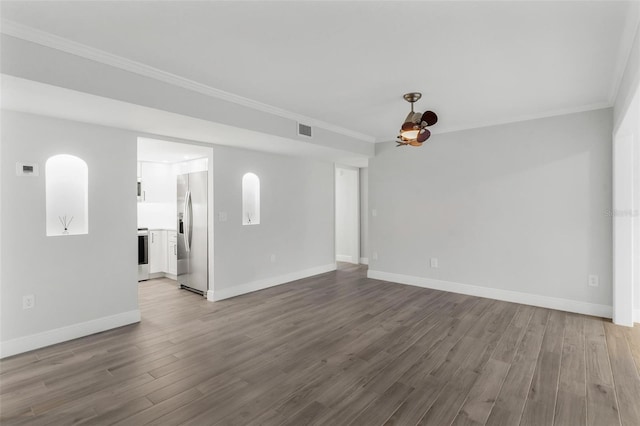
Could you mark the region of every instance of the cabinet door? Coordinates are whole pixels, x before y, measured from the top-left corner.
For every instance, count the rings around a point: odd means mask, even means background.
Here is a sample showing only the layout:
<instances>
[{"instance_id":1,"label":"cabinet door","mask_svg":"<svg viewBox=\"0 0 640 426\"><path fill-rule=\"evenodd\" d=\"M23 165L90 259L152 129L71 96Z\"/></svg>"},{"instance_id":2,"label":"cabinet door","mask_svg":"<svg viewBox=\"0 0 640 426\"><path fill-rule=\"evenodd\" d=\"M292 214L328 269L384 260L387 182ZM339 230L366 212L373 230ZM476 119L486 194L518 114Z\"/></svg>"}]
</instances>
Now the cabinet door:
<instances>
[{"instance_id":1,"label":"cabinet door","mask_svg":"<svg viewBox=\"0 0 640 426\"><path fill-rule=\"evenodd\" d=\"M165 231L150 231L149 240L149 272L152 273L164 272L166 269L167 250L166 245Z\"/></svg>"},{"instance_id":2,"label":"cabinet door","mask_svg":"<svg viewBox=\"0 0 640 426\"><path fill-rule=\"evenodd\" d=\"M177 247L176 232L168 231L167 260L167 273L174 275L177 275Z\"/></svg>"},{"instance_id":3,"label":"cabinet door","mask_svg":"<svg viewBox=\"0 0 640 426\"><path fill-rule=\"evenodd\" d=\"M176 180L170 165L159 163L141 162L142 182L142 188L144 192L144 201L155 203L168 203L175 202L176 194Z\"/></svg>"}]
</instances>

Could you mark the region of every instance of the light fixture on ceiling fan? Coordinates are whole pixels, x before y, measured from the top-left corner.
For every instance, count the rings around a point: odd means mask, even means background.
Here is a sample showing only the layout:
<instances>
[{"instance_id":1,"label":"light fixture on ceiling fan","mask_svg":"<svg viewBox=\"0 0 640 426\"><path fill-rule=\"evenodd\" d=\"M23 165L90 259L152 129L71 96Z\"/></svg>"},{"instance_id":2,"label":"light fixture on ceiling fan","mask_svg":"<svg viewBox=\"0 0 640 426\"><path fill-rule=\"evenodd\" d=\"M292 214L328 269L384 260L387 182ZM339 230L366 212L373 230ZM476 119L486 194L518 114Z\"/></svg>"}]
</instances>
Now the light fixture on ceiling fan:
<instances>
[{"instance_id":1,"label":"light fixture on ceiling fan","mask_svg":"<svg viewBox=\"0 0 640 426\"><path fill-rule=\"evenodd\" d=\"M415 146L420 146L430 137L431 133L427 128L437 123L438 119L437 115L431 111L427 111L424 113L414 112L414 103L420 99L422 94L418 92L413 92L402 95L406 101L411 103L411 110L401 128L400 133L397 138L397 146L404 146L408 145Z\"/></svg>"}]
</instances>

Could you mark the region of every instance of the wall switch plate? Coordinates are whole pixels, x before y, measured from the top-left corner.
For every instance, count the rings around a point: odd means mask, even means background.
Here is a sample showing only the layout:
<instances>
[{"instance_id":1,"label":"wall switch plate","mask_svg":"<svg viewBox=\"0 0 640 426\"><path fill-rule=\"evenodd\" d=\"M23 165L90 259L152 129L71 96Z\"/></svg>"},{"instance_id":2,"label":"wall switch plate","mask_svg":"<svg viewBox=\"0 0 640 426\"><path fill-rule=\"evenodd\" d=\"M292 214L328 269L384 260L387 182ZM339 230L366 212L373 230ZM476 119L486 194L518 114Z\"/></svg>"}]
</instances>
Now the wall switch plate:
<instances>
[{"instance_id":1,"label":"wall switch plate","mask_svg":"<svg viewBox=\"0 0 640 426\"><path fill-rule=\"evenodd\" d=\"M225 212L219 212L219 221L222 222L226 222L227 220L227 213Z\"/></svg>"},{"instance_id":2,"label":"wall switch plate","mask_svg":"<svg viewBox=\"0 0 640 426\"><path fill-rule=\"evenodd\" d=\"M373 260L377 260L378 258L378 254L377 252L373 252L372 255Z\"/></svg>"},{"instance_id":3,"label":"wall switch plate","mask_svg":"<svg viewBox=\"0 0 640 426\"><path fill-rule=\"evenodd\" d=\"M439 266L438 262L438 258L430 258L430 267L433 268L438 268Z\"/></svg>"},{"instance_id":4,"label":"wall switch plate","mask_svg":"<svg viewBox=\"0 0 640 426\"><path fill-rule=\"evenodd\" d=\"M271 254L270 259L271 262L274 263L276 262L276 256L275 254Z\"/></svg>"},{"instance_id":5,"label":"wall switch plate","mask_svg":"<svg viewBox=\"0 0 640 426\"><path fill-rule=\"evenodd\" d=\"M373 217L376 217L377 215L377 209L372 209L371 213Z\"/></svg>"},{"instance_id":6,"label":"wall switch plate","mask_svg":"<svg viewBox=\"0 0 640 426\"><path fill-rule=\"evenodd\" d=\"M598 287L599 285L599 279L598 275L589 275L588 278L588 285L592 287Z\"/></svg>"},{"instance_id":7,"label":"wall switch plate","mask_svg":"<svg viewBox=\"0 0 640 426\"><path fill-rule=\"evenodd\" d=\"M31 295L24 295L23 298L23 309L30 309L34 307L35 305L35 297L32 293Z\"/></svg>"}]
</instances>

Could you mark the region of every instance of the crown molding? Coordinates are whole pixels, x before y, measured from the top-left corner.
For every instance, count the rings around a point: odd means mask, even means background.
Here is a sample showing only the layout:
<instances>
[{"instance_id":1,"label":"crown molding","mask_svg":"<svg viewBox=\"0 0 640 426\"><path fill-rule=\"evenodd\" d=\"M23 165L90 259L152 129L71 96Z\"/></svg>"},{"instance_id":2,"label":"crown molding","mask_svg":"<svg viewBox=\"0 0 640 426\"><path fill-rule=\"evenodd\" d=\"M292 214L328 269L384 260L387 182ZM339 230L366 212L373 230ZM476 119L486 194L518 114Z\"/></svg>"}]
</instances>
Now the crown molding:
<instances>
[{"instance_id":1,"label":"crown molding","mask_svg":"<svg viewBox=\"0 0 640 426\"><path fill-rule=\"evenodd\" d=\"M199 93L211 97L230 102L270 114L289 119L363 141L374 143L375 137L292 112L228 92L161 70L139 62L135 61L80 43L3 18L0 23L0 32L13 37L55 49L123 70Z\"/></svg>"},{"instance_id":2,"label":"crown molding","mask_svg":"<svg viewBox=\"0 0 640 426\"><path fill-rule=\"evenodd\" d=\"M549 111L542 113L521 115L508 120L496 120L492 121L478 122L467 125L454 126L444 127L433 132L433 136L440 134L490 127L495 126L505 125L534 120L590 111L609 108L613 106L610 102L601 102L599 103L589 104L576 107ZM380 141L383 142L390 142L388 141Z\"/></svg>"}]
</instances>

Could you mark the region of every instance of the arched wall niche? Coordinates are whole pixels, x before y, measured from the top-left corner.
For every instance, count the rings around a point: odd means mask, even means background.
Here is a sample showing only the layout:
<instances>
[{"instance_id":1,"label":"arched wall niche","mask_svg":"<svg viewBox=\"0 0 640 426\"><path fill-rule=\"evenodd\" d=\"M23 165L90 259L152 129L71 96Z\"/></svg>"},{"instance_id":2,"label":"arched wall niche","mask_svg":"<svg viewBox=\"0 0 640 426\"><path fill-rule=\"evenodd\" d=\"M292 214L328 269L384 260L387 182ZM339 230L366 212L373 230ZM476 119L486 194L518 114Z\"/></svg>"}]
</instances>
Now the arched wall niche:
<instances>
[{"instance_id":1,"label":"arched wall niche","mask_svg":"<svg viewBox=\"0 0 640 426\"><path fill-rule=\"evenodd\" d=\"M52 236L75 235L88 234L88 167L86 162L78 157L66 154L51 156L46 162L45 168L46 196L46 236Z\"/></svg>"},{"instance_id":2,"label":"arched wall niche","mask_svg":"<svg viewBox=\"0 0 640 426\"><path fill-rule=\"evenodd\" d=\"M260 224L260 181L257 175L253 173L246 173L242 179L242 214L243 212L242 221L242 225L255 225Z\"/></svg>"}]
</instances>

